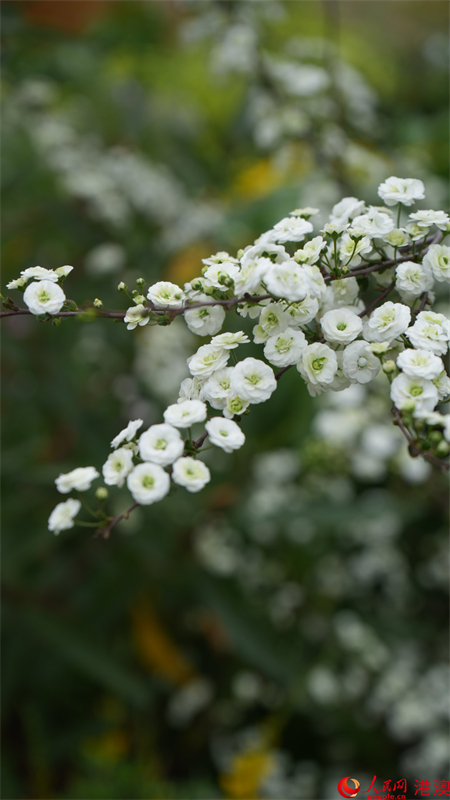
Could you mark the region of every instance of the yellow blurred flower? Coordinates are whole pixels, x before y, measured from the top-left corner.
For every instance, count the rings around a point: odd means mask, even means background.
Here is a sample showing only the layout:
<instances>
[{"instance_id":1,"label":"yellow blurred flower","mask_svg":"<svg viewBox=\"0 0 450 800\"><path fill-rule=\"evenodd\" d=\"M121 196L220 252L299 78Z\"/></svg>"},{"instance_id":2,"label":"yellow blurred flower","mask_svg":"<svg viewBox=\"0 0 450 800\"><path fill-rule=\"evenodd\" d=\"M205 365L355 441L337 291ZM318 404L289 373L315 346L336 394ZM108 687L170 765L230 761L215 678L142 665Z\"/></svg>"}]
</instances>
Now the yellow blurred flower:
<instances>
[{"instance_id":1,"label":"yellow blurred flower","mask_svg":"<svg viewBox=\"0 0 450 800\"><path fill-rule=\"evenodd\" d=\"M228 797L238 800L256 800L260 788L269 774L273 767L274 761L274 757L270 750L262 749L251 749L243 752L237 755L232 761L228 772L220 776L220 783L222 788Z\"/></svg>"},{"instance_id":2,"label":"yellow blurred flower","mask_svg":"<svg viewBox=\"0 0 450 800\"><path fill-rule=\"evenodd\" d=\"M144 666L151 671L159 674L172 683L182 685L192 679L195 675L195 670L177 647L156 616L147 598L141 597L131 610L133 626L133 636L138 656Z\"/></svg>"}]
</instances>

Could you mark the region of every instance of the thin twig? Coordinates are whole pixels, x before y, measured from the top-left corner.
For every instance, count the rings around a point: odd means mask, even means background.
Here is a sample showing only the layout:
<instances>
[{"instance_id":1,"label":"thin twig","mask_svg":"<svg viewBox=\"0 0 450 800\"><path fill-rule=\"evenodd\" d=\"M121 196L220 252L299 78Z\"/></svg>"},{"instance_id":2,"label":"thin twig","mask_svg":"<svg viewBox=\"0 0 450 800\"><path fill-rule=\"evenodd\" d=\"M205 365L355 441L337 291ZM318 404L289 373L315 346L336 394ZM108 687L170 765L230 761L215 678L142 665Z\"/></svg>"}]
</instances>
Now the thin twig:
<instances>
[{"instance_id":1,"label":"thin twig","mask_svg":"<svg viewBox=\"0 0 450 800\"><path fill-rule=\"evenodd\" d=\"M395 279L391 284L382 291L362 312L360 312L358 316L362 317L370 315L373 310L377 307L379 303L385 299L395 287Z\"/></svg>"},{"instance_id":2,"label":"thin twig","mask_svg":"<svg viewBox=\"0 0 450 800\"><path fill-rule=\"evenodd\" d=\"M113 528L123 519L128 519L130 513L141 504L136 502L121 514L111 519L109 523L106 528L100 528L96 531L95 536L96 537L102 536L104 539L108 539Z\"/></svg>"},{"instance_id":3,"label":"thin twig","mask_svg":"<svg viewBox=\"0 0 450 800\"><path fill-rule=\"evenodd\" d=\"M421 456L430 463L439 469L443 472L447 472L450 467L450 463L438 458L430 453L423 451L417 446L415 441L410 432L403 422L399 409L394 404L391 410L397 422L398 426L404 435L408 442L412 451L414 452L415 456Z\"/></svg>"}]
</instances>

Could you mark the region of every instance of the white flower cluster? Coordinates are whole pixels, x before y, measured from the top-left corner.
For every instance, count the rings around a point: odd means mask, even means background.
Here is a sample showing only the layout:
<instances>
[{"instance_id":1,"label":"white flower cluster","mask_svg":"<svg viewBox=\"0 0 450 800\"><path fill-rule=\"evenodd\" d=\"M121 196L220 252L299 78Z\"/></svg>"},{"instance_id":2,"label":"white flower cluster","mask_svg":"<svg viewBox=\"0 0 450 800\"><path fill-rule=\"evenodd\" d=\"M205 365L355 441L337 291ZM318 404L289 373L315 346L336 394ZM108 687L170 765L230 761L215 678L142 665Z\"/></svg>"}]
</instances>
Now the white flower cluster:
<instances>
[{"instance_id":1,"label":"white flower cluster","mask_svg":"<svg viewBox=\"0 0 450 800\"><path fill-rule=\"evenodd\" d=\"M388 204L382 207L366 206L358 198L346 197L333 207L328 223L316 234L311 220L318 212L313 208L296 209L234 258L224 251L204 260L202 275L181 287L162 280L148 288L147 297L133 292L136 305L128 310L125 320L129 329L150 321L164 325L183 314L191 332L212 338L187 360L190 377L182 381L177 403L167 406L162 424L152 426L135 441L141 421L132 422L113 442L114 449L103 468L105 484L121 486L126 482L135 502L146 505L162 499L169 493L171 481L195 493L210 481L210 470L197 456L205 438L228 453L242 446L245 436L236 422L253 405L267 401L275 391L280 374L294 365L314 397L327 389L337 393L353 384L368 384L383 370L391 384L391 399L418 452L435 459L444 457L449 453L450 417L435 411L437 405L450 397L450 382L441 357L447 352L450 335L450 321L442 314L427 309L434 299L434 283L450 282L450 248L440 243L450 231L450 218L442 211L413 212L401 227L402 209L425 196L422 181L392 177L379 186L379 196ZM239 346L251 343L244 331L219 333L225 318L225 310L234 307L243 318L252 318L254 343L263 344L266 361L250 356L240 360L235 356ZM383 292L367 307L359 295L374 275ZM204 423L204 433L194 442L190 428ZM389 207L396 201L396 222ZM401 298L385 299L395 290ZM212 417L207 406L222 413ZM68 486L62 475L59 485ZM179 429L189 433L184 440Z\"/></svg>"},{"instance_id":2,"label":"white flower cluster","mask_svg":"<svg viewBox=\"0 0 450 800\"><path fill-rule=\"evenodd\" d=\"M35 315L47 314L56 315L62 308L66 300L64 292L60 285L73 269L73 266L66 265L53 270L47 269L39 266L27 268L20 273L20 277L9 282L6 287L11 290L23 290L24 301L31 313Z\"/></svg>"}]
</instances>

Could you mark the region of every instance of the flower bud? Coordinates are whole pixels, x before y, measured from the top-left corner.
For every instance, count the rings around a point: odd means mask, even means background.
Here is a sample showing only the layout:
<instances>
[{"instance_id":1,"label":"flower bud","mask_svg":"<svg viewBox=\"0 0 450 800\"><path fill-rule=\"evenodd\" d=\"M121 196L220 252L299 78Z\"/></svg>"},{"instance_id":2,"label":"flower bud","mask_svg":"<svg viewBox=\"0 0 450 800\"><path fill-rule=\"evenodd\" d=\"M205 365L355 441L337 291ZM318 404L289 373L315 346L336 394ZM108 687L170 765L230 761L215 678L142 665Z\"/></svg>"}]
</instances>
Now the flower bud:
<instances>
[{"instance_id":1,"label":"flower bud","mask_svg":"<svg viewBox=\"0 0 450 800\"><path fill-rule=\"evenodd\" d=\"M96 298L95 298L93 302L93 305L97 308L101 308L103 307L103 303L100 299Z\"/></svg>"},{"instance_id":2,"label":"flower bud","mask_svg":"<svg viewBox=\"0 0 450 800\"><path fill-rule=\"evenodd\" d=\"M397 372L397 367L394 361L392 360L387 360L382 364L382 368L383 372L387 375L391 375L396 372Z\"/></svg>"},{"instance_id":3,"label":"flower bud","mask_svg":"<svg viewBox=\"0 0 450 800\"><path fill-rule=\"evenodd\" d=\"M136 285L139 287L143 287L146 283L145 279L143 278L140 278L136 279Z\"/></svg>"},{"instance_id":4,"label":"flower bud","mask_svg":"<svg viewBox=\"0 0 450 800\"><path fill-rule=\"evenodd\" d=\"M108 489L105 487L98 487L95 493L96 498L100 501L103 501L107 499L109 495Z\"/></svg>"},{"instance_id":5,"label":"flower bud","mask_svg":"<svg viewBox=\"0 0 450 800\"><path fill-rule=\"evenodd\" d=\"M428 434L428 438L433 445L437 445L442 441L443 437L442 432L437 430L433 430Z\"/></svg>"},{"instance_id":6,"label":"flower bud","mask_svg":"<svg viewBox=\"0 0 450 800\"><path fill-rule=\"evenodd\" d=\"M119 292L125 292L127 291L127 287L125 283L123 281L119 283L117 288Z\"/></svg>"},{"instance_id":7,"label":"flower bud","mask_svg":"<svg viewBox=\"0 0 450 800\"><path fill-rule=\"evenodd\" d=\"M450 447L448 443L446 441L442 440L437 446L435 451L437 456L442 458L448 455L450 451Z\"/></svg>"}]
</instances>

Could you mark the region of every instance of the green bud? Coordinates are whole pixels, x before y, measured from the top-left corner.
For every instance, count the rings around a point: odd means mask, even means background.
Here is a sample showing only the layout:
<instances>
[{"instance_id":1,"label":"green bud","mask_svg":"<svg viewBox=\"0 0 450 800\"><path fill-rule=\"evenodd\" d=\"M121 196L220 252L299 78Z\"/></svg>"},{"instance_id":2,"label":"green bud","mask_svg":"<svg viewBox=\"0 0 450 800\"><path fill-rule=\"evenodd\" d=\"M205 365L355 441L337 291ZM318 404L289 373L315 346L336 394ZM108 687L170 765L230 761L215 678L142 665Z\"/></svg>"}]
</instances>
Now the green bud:
<instances>
[{"instance_id":1,"label":"green bud","mask_svg":"<svg viewBox=\"0 0 450 800\"><path fill-rule=\"evenodd\" d=\"M441 458L442 458L448 455L450 451L450 447L448 443L446 441L442 440L437 446L435 451L437 456Z\"/></svg>"},{"instance_id":2,"label":"green bud","mask_svg":"<svg viewBox=\"0 0 450 800\"><path fill-rule=\"evenodd\" d=\"M433 430L428 434L428 438L432 444L437 445L442 441L443 437L442 432L437 430Z\"/></svg>"},{"instance_id":3,"label":"green bud","mask_svg":"<svg viewBox=\"0 0 450 800\"><path fill-rule=\"evenodd\" d=\"M382 368L383 372L387 375L391 375L398 371L395 362L392 360L387 360L382 364Z\"/></svg>"},{"instance_id":4,"label":"green bud","mask_svg":"<svg viewBox=\"0 0 450 800\"><path fill-rule=\"evenodd\" d=\"M62 318L60 317L54 317L52 320L52 325L54 326L58 326L61 324L62 320Z\"/></svg>"},{"instance_id":5,"label":"green bud","mask_svg":"<svg viewBox=\"0 0 450 800\"><path fill-rule=\"evenodd\" d=\"M96 498L100 501L103 501L107 499L109 495L109 490L105 487L98 487L95 493Z\"/></svg>"},{"instance_id":6,"label":"green bud","mask_svg":"<svg viewBox=\"0 0 450 800\"><path fill-rule=\"evenodd\" d=\"M93 305L97 308L101 308L103 307L103 303L100 299L96 298L95 298L93 302Z\"/></svg>"},{"instance_id":7,"label":"green bud","mask_svg":"<svg viewBox=\"0 0 450 800\"><path fill-rule=\"evenodd\" d=\"M424 420L417 419L415 420L414 421L414 427L417 432L420 433L424 431L426 427L426 424Z\"/></svg>"},{"instance_id":8,"label":"green bud","mask_svg":"<svg viewBox=\"0 0 450 800\"><path fill-rule=\"evenodd\" d=\"M123 281L119 283L117 288L119 292L125 292L127 291L127 287L125 283Z\"/></svg>"},{"instance_id":9,"label":"green bud","mask_svg":"<svg viewBox=\"0 0 450 800\"><path fill-rule=\"evenodd\" d=\"M139 290L135 289L134 288L131 292L131 296L134 298L136 296L140 294Z\"/></svg>"},{"instance_id":10,"label":"green bud","mask_svg":"<svg viewBox=\"0 0 450 800\"><path fill-rule=\"evenodd\" d=\"M143 278L140 278L136 279L136 285L139 287L143 287L146 283L145 279Z\"/></svg>"}]
</instances>

